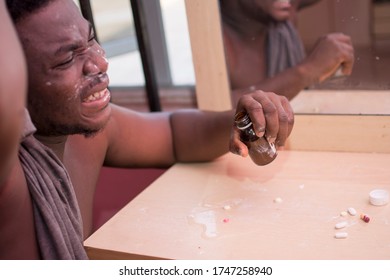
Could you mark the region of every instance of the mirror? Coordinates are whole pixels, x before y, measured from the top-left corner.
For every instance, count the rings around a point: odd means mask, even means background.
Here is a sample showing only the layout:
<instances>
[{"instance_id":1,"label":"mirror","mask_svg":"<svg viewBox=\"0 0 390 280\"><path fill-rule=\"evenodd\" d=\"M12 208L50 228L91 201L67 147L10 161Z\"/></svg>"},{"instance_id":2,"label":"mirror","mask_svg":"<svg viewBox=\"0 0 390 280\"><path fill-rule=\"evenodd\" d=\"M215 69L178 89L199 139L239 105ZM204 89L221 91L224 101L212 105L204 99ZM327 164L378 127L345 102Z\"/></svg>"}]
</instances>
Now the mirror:
<instances>
[{"instance_id":1,"label":"mirror","mask_svg":"<svg viewBox=\"0 0 390 280\"><path fill-rule=\"evenodd\" d=\"M304 0L300 2L308 2L310 5L298 11L295 25L306 53L310 52L318 38L328 33L343 32L351 37L354 48L355 61L351 76L330 79L318 84L314 84L307 88L291 99L291 103L296 113L336 114L371 114L390 115L390 0ZM225 54L228 55L226 49L231 47L231 39L224 34ZM222 29L226 28L225 23L223 5L220 1L220 8L222 24ZM257 2L263 4L274 0L252 0L253 4ZM259 75L265 75L266 70L252 69L249 72L259 71ZM244 45L237 46L236 51L243 53ZM228 75L233 75L233 70L228 67ZM219 0L223 1L250 1L248 0ZM231 85L234 78L230 76ZM229 57L225 58L229 65ZM291 0L292 5L297 0ZM245 76L252 75L248 72ZM251 60L248 65L253 64ZM247 82L246 86L250 86Z\"/></svg>"}]
</instances>

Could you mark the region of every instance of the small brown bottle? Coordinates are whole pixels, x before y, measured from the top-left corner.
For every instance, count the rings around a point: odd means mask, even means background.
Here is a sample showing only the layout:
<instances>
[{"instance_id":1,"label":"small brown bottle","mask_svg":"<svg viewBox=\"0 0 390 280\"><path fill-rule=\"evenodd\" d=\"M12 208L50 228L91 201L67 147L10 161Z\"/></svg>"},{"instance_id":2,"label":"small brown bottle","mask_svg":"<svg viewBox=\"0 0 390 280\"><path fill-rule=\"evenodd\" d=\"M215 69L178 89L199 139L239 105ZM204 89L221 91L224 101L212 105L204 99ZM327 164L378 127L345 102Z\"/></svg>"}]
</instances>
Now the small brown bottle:
<instances>
[{"instance_id":1,"label":"small brown bottle","mask_svg":"<svg viewBox=\"0 0 390 280\"><path fill-rule=\"evenodd\" d=\"M245 112L238 112L235 116L235 124L237 128L241 130L241 141L247 145L249 152L249 154L253 162L258 165L266 165L273 161L277 157L277 152L274 144L270 144L265 137L258 137L255 133L253 126L248 114Z\"/></svg>"}]
</instances>

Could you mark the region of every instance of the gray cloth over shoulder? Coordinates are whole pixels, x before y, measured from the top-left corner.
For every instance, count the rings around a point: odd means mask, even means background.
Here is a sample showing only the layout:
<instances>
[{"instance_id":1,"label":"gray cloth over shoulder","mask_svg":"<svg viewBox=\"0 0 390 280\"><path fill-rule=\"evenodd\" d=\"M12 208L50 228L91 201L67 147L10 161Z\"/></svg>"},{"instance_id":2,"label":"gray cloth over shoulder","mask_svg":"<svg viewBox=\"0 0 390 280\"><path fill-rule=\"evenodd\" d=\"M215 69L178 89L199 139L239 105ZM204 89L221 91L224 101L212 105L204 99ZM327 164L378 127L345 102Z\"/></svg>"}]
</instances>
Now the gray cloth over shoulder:
<instances>
[{"instance_id":1,"label":"gray cloth over shoulder","mask_svg":"<svg viewBox=\"0 0 390 280\"><path fill-rule=\"evenodd\" d=\"M289 21L280 22L272 23L268 30L267 41L267 52L268 66L267 73L268 77L273 77L278 73L286 69L294 66L301 62L305 58L305 53L303 45L300 37L294 25Z\"/></svg>"},{"instance_id":2,"label":"gray cloth over shoulder","mask_svg":"<svg viewBox=\"0 0 390 280\"><path fill-rule=\"evenodd\" d=\"M82 222L78 204L70 178L63 164L53 152L36 139L33 135L35 128L26 109L26 117L24 134L22 139L19 156L26 178L33 204L36 233L42 259L58 260L63 259L88 259L83 246L83 237Z\"/></svg>"}]
</instances>

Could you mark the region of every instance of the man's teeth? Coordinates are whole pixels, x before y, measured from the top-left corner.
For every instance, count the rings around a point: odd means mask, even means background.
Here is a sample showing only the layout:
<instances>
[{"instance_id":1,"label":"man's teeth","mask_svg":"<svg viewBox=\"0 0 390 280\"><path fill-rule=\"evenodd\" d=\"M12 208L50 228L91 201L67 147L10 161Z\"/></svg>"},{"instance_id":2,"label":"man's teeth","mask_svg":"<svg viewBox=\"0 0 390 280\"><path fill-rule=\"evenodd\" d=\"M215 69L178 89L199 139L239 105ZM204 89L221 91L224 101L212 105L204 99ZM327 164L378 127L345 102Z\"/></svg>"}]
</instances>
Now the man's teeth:
<instances>
[{"instance_id":1,"label":"man's teeth","mask_svg":"<svg viewBox=\"0 0 390 280\"><path fill-rule=\"evenodd\" d=\"M105 90L101 90L103 91L93 93L93 94L87 97L84 101L85 102L90 102L100 99L104 96L105 92Z\"/></svg>"}]
</instances>

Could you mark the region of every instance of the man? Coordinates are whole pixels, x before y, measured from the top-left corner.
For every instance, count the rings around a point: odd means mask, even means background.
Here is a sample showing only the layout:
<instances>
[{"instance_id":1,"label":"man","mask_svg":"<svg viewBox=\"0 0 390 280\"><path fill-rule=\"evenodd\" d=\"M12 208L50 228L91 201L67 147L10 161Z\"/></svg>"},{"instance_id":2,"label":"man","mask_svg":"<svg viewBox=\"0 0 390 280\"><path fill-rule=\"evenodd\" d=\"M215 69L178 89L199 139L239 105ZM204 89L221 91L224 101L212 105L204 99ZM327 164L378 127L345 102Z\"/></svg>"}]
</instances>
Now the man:
<instances>
[{"instance_id":1,"label":"man","mask_svg":"<svg viewBox=\"0 0 390 280\"><path fill-rule=\"evenodd\" d=\"M167 167L176 162L203 161L211 160L229 151L247 157L248 149L239 139L239 131L233 127L234 111L224 112L202 112L198 110L185 110L172 113L141 113L122 108L110 103L109 80L106 72L108 65L103 49L95 41L91 26L82 16L72 0L7 0L7 5L16 27L25 54L29 76L25 125L18 155L15 150L15 138L3 143L14 150L8 158L1 157L0 200L0 258L14 259L87 259L82 243L85 238L91 234L93 197L100 170L103 165L129 168L144 167ZM265 135L281 147L292 130L293 114L287 99L270 92L255 91L238 100L236 111L247 111L252 119L257 135ZM12 128L2 126L0 133L6 137ZM1 91L1 99L12 93ZM23 94L19 94L19 99L23 99Z\"/></svg>"},{"instance_id":2,"label":"man","mask_svg":"<svg viewBox=\"0 0 390 280\"><path fill-rule=\"evenodd\" d=\"M308 56L305 55L301 39L294 25L298 10L319 1L313 0L220 0L222 19L225 52L233 96L236 99L249 89L259 89L272 91L285 96L290 100L305 88L318 84L329 78L337 72L339 67L344 75L351 75L354 59L354 52L350 37L344 34L338 33L328 34L318 40L315 46Z\"/></svg>"}]
</instances>

